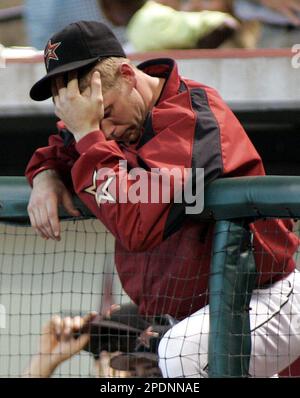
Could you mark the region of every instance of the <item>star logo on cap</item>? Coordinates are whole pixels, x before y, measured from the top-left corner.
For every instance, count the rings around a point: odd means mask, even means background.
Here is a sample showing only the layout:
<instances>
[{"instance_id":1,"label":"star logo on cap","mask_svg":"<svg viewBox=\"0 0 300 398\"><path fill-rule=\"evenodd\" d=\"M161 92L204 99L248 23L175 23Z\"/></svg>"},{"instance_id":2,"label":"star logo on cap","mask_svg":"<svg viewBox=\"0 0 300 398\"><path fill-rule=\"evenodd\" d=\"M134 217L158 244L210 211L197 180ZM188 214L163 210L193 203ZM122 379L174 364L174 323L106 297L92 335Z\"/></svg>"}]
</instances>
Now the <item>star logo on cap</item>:
<instances>
[{"instance_id":1,"label":"star logo on cap","mask_svg":"<svg viewBox=\"0 0 300 398\"><path fill-rule=\"evenodd\" d=\"M44 54L45 60L45 62L47 66L47 70L49 67L49 63L51 59L56 61L59 60L59 59L56 53L57 48L61 45L61 42L53 43L52 45L51 41L50 39L45 50L45 56Z\"/></svg>"}]
</instances>

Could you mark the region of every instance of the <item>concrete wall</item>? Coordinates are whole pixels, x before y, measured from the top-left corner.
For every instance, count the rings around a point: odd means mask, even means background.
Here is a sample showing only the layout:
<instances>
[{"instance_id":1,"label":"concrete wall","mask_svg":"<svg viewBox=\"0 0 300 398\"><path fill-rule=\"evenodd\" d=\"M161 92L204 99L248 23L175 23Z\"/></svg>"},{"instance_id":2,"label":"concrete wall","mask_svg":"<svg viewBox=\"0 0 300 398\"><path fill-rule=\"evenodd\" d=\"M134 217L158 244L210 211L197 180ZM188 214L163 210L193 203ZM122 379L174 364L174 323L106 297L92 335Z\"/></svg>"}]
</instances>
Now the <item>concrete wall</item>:
<instances>
[{"instance_id":1,"label":"concrete wall","mask_svg":"<svg viewBox=\"0 0 300 398\"><path fill-rule=\"evenodd\" d=\"M216 52L212 50L208 51L195 51L158 53L132 56L134 62L138 63L142 60L152 57L172 56L178 61L180 73L185 76L216 88L226 101L237 107L248 107L257 108L275 106L300 106L300 76L299 69L292 68L292 52L288 50L258 51L253 52L245 50ZM51 101L39 103L30 100L28 93L32 84L44 75L44 66L39 56L23 60L7 60L5 68L0 69L0 85L1 89L0 104L0 115L27 113L52 112L52 105Z\"/></svg>"}]
</instances>

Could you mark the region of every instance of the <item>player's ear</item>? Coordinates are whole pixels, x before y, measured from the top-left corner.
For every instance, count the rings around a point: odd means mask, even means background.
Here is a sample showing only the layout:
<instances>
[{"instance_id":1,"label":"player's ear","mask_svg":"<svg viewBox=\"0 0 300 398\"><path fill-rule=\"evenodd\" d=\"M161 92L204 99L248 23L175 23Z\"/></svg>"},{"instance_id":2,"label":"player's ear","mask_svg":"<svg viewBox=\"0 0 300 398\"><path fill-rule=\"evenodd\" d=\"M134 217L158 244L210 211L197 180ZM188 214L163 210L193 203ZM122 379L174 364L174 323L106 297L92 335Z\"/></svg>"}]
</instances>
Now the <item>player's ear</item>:
<instances>
[{"instance_id":1,"label":"player's ear","mask_svg":"<svg viewBox=\"0 0 300 398\"><path fill-rule=\"evenodd\" d=\"M135 87L136 85L136 74L134 68L130 65L127 63L125 62L121 64L119 68L119 72L122 78L124 79L133 86Z\"/></svg>"}]
</instances>

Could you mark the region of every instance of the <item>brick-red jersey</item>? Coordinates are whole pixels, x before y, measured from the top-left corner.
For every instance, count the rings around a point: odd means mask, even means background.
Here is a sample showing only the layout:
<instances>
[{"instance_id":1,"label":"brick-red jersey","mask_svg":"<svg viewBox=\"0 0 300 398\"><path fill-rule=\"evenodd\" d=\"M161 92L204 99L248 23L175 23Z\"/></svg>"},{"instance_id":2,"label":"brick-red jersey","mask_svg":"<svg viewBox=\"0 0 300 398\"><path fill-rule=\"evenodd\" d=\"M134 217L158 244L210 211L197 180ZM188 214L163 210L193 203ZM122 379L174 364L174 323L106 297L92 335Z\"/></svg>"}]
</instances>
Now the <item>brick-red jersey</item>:
<instances>
[{"instance_id":1,"label":"brick-red jersey","mask_svg":"<svg viewBox=\"0 0 300 398\"><path fill-rule=\"evenodd\" d=\"M224 177L264 175L264 168L260 157L235 116L214 89L179 76L176 63L168 58L144 62L138 67L149 75L166 78L166 82L158 101L145 120L142 135L137 145L128 147L114 141L107 141L102 131L91 132L76 144L72 136L65 128L62 122L58 123L59 134L50 137L49 146L36 151L27 167L26 174L30 183L35 175L44 169L55 169L68 186L72 184L79 197L116 237L115 259L117 268L124 290L139 307L141 313L153 314L166 313L178 318L187 316L207 303L207 293L214 223L199 223L186 218L184 204L164 203L120 203L118 189L115 203L100 203L95 190L104 182L95 178L97 172L105 168L113 168L118 187L121 179L127 180L129 170L135 167L142 167L150 180L154 168L193 168L204 168L206 184L217 178ZM250 226L254 234L253 245L260 285L280 279L295 269L293 257L298 245L298 240L292 232L291 221L270 220L256 222ZM128 170L119 169L119 160L128 160ZM135 182L127 181L129 188Z\"/></svg>"}]
</instances>

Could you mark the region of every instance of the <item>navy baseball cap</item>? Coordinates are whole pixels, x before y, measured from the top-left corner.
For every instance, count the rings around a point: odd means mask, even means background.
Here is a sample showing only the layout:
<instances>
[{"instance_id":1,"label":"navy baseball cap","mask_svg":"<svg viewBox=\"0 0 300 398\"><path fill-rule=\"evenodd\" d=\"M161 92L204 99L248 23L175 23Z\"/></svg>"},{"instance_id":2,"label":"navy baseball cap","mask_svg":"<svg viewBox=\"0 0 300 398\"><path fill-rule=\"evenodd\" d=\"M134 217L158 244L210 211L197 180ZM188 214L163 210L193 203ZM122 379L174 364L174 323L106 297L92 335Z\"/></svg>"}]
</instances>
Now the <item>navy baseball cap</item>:
<instances>
[{"instance_id":1,"label":"navy baseball cap","mask_svg":"<svg viewBox=\"0 0 300 398\"><path fill-rule=\"evenodd\" d=\"M44 60L47 73L44 77L34 84L30 91L30 96L33 100L40 101L46 100L52 96L51 87L51 78L57 75L65 73L74 70L79 69L97 62L100 59L110 57L127 57L120 43L113 33L105 24L94 21L79 21L70 24L50 38L44 50Z\"/></svg>"}]
</instances>

